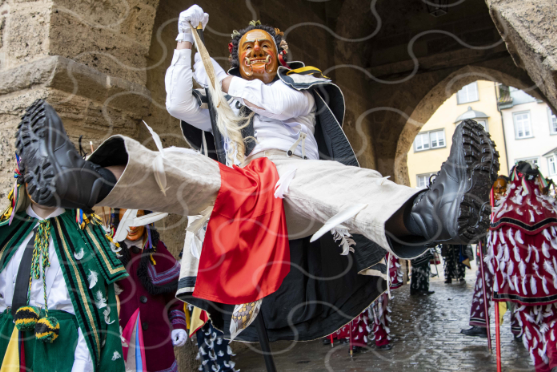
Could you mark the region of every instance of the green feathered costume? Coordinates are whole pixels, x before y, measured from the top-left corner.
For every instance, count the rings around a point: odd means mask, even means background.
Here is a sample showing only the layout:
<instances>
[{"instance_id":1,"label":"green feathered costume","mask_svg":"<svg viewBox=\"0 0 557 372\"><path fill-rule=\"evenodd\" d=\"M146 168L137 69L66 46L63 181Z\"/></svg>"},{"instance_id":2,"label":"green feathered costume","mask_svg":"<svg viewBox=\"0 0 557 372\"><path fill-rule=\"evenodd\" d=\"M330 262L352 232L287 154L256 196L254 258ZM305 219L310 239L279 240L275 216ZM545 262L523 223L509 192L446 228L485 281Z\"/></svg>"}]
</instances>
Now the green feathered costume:
<instances>
[{"instance_id":1,"label":"green feathered costume","mask_svg":"<svg viewBox=\"0 0 557 372\"><path fill-rule=\"evenodd\" d=\"M50 232L74 309L75 315L55 310L49 310L49 316L54 316L60 323L60 337L52 343L45 343L36 339L31 331L23 332L25 337L25 358L26 368L35 371L71 371L74 356L73 349L77 343L77 327L81 328L91 355L95 371L125 371L114 287L115 282L127 276L126 270L111 249L102 227L93 223L87 223L82 230L76 220L76 210L68 210L60 216L50 219ZM22 211L15 215L11 224L4 215L0 224L0 272L5 269L10 260L36 224L36 220ZM10 309L0 314L0 365L3 361L14 326ZM24 210L27 203L17 200L14 206L16 211Z\"/></svg>"}]
</instances>

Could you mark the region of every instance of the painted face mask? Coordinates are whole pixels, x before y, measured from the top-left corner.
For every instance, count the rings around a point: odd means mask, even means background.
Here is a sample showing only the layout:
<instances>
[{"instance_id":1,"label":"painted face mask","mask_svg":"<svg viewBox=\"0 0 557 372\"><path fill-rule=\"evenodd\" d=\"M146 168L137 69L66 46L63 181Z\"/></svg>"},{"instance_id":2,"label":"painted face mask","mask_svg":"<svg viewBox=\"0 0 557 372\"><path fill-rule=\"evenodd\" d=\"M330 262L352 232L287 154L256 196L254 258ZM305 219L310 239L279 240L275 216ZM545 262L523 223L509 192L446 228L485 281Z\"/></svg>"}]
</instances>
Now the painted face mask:
<instances>
[{"instance_id":1,"label":"painted face mask","mask_svg":"<svg viewBox=\"0 0 557 372\"><path fill-rule=\"evenodd\" d=\"M241 77L247 80L259 79L266 84L273 81L277 73L278 64L277 53L277 49L274 41L271 35L265 31L259 29L255 29L248 32L240 39L238 52Z\"/></svg>"},{"instance_id":2,"label":"painted face mask","mask_svg":"<svg viewBox=\"0 0 557 372\"><path fill-rule=\"evenodd\" d=\"M498 200L506 194L507 190L507 183L504 179L500 178L498 178L493 185L494 199Z\"/></svg>"},{"instance_id":3,"label":"painted face mask","mask_svg":"<svg viewBox=\"0 0 557 372\"><path fill-rule=\"evenodd\" d=\"M145 226L139 226L137 227L130 227L129 232L126 239L132 241L136 241L142 238L145 232ZM122 219L124 214L126 211L126 209L121 209L119 214L120 220ZM137 213L137 217L143 216L145 214L143 210L139 210Z\"/></svg>"}]
</instances>

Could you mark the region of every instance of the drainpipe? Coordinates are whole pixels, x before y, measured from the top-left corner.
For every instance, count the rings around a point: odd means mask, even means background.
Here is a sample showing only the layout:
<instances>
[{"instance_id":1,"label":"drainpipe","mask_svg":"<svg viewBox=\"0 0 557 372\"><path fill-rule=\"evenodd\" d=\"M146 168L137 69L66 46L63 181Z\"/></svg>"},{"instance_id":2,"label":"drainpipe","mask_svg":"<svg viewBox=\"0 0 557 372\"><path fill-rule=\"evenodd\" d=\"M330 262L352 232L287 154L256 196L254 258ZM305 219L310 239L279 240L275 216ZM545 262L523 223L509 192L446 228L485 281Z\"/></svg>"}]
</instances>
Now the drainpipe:
<instances>
[{"instance_id":1,"label":"drainpipe","mask_svg":"<svg viewBox=\"0 0 557 372\"><path fill-rule=\"evenodd\" d=\"M509 155L507 149L506 133L505 129L505 125L503 116L502 111L499 106L499 98L497 92L497 83L494 84L496 98L497 100L497 109L500 114L502 126L503 133L504 145L505 153L507 161L507 171L509 172L511 168L510 165L509 161L510 161Z\"/></svg>"}]
</instances>

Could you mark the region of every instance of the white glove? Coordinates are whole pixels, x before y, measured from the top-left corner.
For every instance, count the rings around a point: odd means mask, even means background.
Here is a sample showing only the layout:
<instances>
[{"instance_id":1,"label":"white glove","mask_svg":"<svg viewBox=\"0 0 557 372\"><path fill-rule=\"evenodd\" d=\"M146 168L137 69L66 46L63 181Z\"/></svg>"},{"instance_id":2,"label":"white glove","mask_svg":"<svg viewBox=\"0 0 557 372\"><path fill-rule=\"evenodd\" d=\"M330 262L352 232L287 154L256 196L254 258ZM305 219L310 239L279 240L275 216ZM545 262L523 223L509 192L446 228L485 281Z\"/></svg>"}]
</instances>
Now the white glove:
<instances>
[{"instance_id":1,"label":"white glove","mask_svg":"<svg viewBox=\"0 0 557 372\"><path fill-rule=\"evenodd\" d=\"M202 8L197 5L194 5L182 12L180 14L178 22L178 30L179 34L175 41L188 41L193 43L194 40L192 34L190 23L193 27L197 27L201 22L203 29L204 29L208 22L209 16L207 13L204 13Z\"/></svg>"},{"instance_id":2,"label":"white glove","mask_svg":"<svg viewBox=\"0 0 557 372\"><path fill-rule=\"evenodd\" d=\"M186 342L188 338L186 331L182 329L174 329L176 330L172 330L171 335L173 346L179 347L183 346Z\"/></svg>"},{"instance_id":3,"label":"white glove","mask_svg":"<svg viewBox=\"0 0 557 372\"><path fill-rule=\"evenodd\" d=\"M204 87L207 87L209 82L208 78L203 62L199 53L196 53L194 59L194 78L198 84ZM220 65L211 57L211 61L215 70L216 76L219 82L228 76L228 75Z\"/></svg>"}]
</instances>

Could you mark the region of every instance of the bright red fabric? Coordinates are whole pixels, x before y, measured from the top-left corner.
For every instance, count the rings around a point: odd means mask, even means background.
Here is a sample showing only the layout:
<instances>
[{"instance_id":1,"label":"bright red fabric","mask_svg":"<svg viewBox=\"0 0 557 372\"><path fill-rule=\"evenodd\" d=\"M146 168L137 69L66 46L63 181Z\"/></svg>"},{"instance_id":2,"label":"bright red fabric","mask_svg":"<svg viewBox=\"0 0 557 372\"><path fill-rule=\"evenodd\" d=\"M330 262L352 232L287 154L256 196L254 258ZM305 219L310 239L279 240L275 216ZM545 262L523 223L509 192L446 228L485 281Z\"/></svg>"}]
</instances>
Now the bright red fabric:
<instances>
[{"instance_id":1,"label":"bright red fabric","mask_svg":"<svg viewBox=\"0 0 557 372\"><path fill-rule=\"evenodd\" d=\"M286 222L282 200L274 197L275 186L279 178L275 165L268 158L257 158L244 168L235 167L231 168L220 163L221 185L208 226L200 259L198 274L193 296L212 301L228 304L241 304L256 301L276 291L290 270L290 255Z\"/></svg>"}]
</instances>

